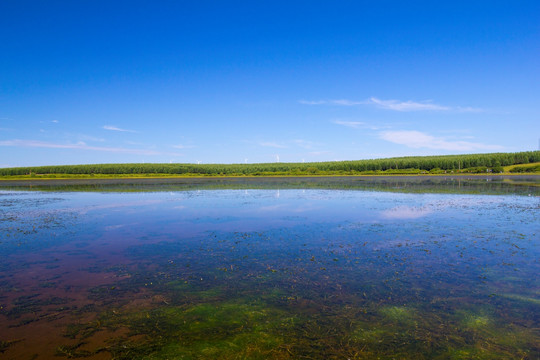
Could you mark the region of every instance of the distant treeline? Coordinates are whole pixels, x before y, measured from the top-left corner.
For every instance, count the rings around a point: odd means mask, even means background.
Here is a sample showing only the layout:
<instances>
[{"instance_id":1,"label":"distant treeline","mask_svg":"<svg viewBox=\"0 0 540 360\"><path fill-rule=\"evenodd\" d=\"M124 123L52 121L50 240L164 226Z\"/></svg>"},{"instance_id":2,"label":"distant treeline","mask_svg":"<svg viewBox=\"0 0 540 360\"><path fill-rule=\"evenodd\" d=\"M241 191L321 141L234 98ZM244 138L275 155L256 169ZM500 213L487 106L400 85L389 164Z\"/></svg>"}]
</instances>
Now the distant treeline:
<instances>
[{"instance_id":1,"label":"distant treeline","mask_svg":"<svg viewBox=\"0 0 540 360\"><path fill-rule=\"evenodd\" d=\"M252 176L279 175L315 175L394 174L451 173L498 173L503 171L503 166L540 162L540 151L528 152L458 155L438 156L406 157L366 160L299 163L269 163L247 164L183 164L179 163L161 164L146 163L120 164L70 165L8 168L0 168L0 176L65 174L77 175L154 174L187 175L212 176L219 175L237 176L248 175ZM539 168L535 166L521 171L535 171Z\"/></svg>"}]
</instances>

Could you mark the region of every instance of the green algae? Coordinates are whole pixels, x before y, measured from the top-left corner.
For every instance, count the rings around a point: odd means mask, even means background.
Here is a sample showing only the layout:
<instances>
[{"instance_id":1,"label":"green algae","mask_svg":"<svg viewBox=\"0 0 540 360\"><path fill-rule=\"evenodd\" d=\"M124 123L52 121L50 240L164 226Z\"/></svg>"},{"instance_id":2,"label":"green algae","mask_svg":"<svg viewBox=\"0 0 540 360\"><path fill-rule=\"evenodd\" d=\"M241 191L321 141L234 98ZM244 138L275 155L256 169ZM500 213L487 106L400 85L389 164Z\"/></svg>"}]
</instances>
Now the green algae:
<instances>
[{"instance_id":1,"label":"green algae","mask_svg":"<svg viewBox=\"0 0 540 360\"><path fill-rule=\"evenodd\" d=\"M386 306L378 310L387 320L403 323L409 324L413 322L415 317L413 310L405 306Z\"/></svg>"},{"instance_id":2,"label":"green algae","mask_svg":"<svg viewBox=\"0 0 540 360\"><path fill-rule=\"evenodd\" d=\"M484 329L491 325L493 321L490 317L481 315L470 315L465 318L464 322L464 326L470 329Z\"/></svg>"},{"instance_id":3,"label":"green algae","mask_svg":"<svg viewBox=\"0 0 540 360\"><path fill-rule=\"evenodd\" d=\"M294 359L303 357L316 359L361 358L377 358L386 359L415 357L421 359L501 359L519 356L526 358L538 352L534 333L515 326L506 326L498 322L484 309L462 310L445 316L410 305L376 304L362 299L365 307L346 305L360 302L355 295L316 298L308 293L299 292L294 296L282 288L256 295L244 287L229 292L221 286L200 291L213 296L197 296L197 288L202 288L200 284L194 285L174 281L169 283L169 293L162 293L163 288L153 288L154 293L172 299L177 292L192 293L181 302L171 300L137 311L118 307L102 313L97 322L72 328L71 338L81 341L99 331L119 332L126 335L112 337L109 344L93 351L110 353L115 359ZM87 356L85 352L77 353L77 348L71 350L71 357Z\"/></svg>"},{"instance_id":4,"label":"green algae","mask_svg":"<svg viewBox=\"0 0 540 360\"><path fill-rule=\"evenodd\" d=\"M279 348L284 342L284 337L278 332L295 321L287 317L286 313L277 309L269 308L266 304L255 301L246 302L238 301L203 303L191 306L164 306L148 311L104 314L100 317L103 328L116 329L123 327L128 329L129 337L117 339L117 345L108 349L115 358L150 359L187 358L236 358L240 356L257 359L268 358L269 354L279 352ZM142 336L142 340L134 341L130 338Z\"/></svg>"}]
</instances>

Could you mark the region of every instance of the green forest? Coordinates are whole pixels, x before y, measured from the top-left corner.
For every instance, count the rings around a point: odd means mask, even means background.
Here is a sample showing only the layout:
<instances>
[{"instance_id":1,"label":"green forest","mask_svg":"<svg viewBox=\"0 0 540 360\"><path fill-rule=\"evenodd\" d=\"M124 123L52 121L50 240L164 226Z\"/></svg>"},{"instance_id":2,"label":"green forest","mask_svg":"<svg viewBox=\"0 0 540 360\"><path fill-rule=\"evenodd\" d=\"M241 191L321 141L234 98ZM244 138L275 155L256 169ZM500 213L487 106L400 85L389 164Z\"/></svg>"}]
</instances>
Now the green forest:
<instances>
[{"instance_id":1,"label":"green forest","mask_svg":"<svg viewBox=\"0 0 540 360\"><path fill-rule=\"evenodd\" d=\"M61 177L124 176L278 176L327 175L369 175L444 174L473 173L477 174L511 172L540 173L540 151L530 151L528 152L503 153L410 157L401 157L366 160L320 162L300 163L279 163L227 164L150 163L113 164L69 165L4 168L0 168L0 176L7 177Z\"/></svg>"}]
</instances>

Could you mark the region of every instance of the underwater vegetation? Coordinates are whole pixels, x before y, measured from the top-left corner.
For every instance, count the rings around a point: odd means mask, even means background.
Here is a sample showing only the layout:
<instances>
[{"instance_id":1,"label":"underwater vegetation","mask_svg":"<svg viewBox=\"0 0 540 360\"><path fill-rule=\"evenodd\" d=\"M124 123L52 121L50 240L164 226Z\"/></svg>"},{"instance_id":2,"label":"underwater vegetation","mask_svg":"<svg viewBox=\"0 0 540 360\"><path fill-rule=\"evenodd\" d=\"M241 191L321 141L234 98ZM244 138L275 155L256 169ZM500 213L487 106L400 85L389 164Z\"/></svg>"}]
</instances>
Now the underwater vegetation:
<instances>
[{"instance_id":1,"label":"underwater vegetation","mask_svg":"<svg viewBox=\"0 0 540 360\"><path fill-rule=\"evenodd\" d=\"M12 194L1 213L0 232L11 237L0 244L1 254L8 256L0 274L0 355L16 358L117 359L534 359L540 358L540 335L539 250L538 199L526 196L423 194L384 194L359 191L331 191L318 189L309 191L254 191L250 195L240 191L211 191L146 195L151 201L142 201L139 194L38 193ZM26 215L16 202L17 196L65 200L29 202L34 207L32 215ZM38 339L49 336L46 348L39 348ZM12 229L32 229L36 229L26 234Z\"/></svg>"},{"instance_id":2,"label":"underwater vegetation","mask_svg":"<svg viewBox=\"0 0 540 360\"><path fill-rule=\"evenodd\" d=\"M115 307L99 314L95 331L122 332L109 346L98 350L110 352L115 359L156 359L251 358L255 359L338 358L429 358L480 359L535 358L539 353L538 330L533 327L538 320L536 304L523 302L517 307L507 295L494 295L485 283L484 270L460 270L459 266L471 265L471 260L464 260L453 269L445 267L451 262L442 260L444 253L433 255L437 250L430 245L400 245L378 250L375 239L360 247L343 238L335 243L303 245L297 229L255 233L211 233L197 241L198 251L192 243L168 242L132 247L127 251L138 265L137 271L114 288L102 287L89 291L96 303L107 303L115 291ZM150 299L148 305L133 308L131 299L139 297ZM289 243L291 248L273 247L272 241L281 238ZM71 337L83 340L88 332L88 324L82 324L81 332ZM475 247L463 250L467 256L474 254ZM447 263L439 269L432 266L438 262ZM428 270L433 271L432 278L423 272Z\"/></svg>"}]
</instances>

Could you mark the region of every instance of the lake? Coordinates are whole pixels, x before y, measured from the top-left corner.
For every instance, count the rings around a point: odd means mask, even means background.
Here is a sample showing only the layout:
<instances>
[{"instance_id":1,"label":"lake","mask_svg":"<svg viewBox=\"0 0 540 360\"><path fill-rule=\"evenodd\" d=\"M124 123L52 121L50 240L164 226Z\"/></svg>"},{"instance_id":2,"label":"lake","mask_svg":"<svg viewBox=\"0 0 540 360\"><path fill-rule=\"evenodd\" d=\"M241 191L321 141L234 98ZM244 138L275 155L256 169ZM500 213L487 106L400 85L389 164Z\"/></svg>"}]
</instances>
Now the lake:
<instances>
[{"instance_id":1,"label":"lake","mask_svg":"<svg viewBox=\"0 0 540 360\"><path fill-rule=\"evenodd\" d=\"M493 177L442 177L247 179L130 180L22 182L4 182L0 187L0 357L8 359L376 359L540 359L540 177Z\"/></svg>"}]
</instances>

